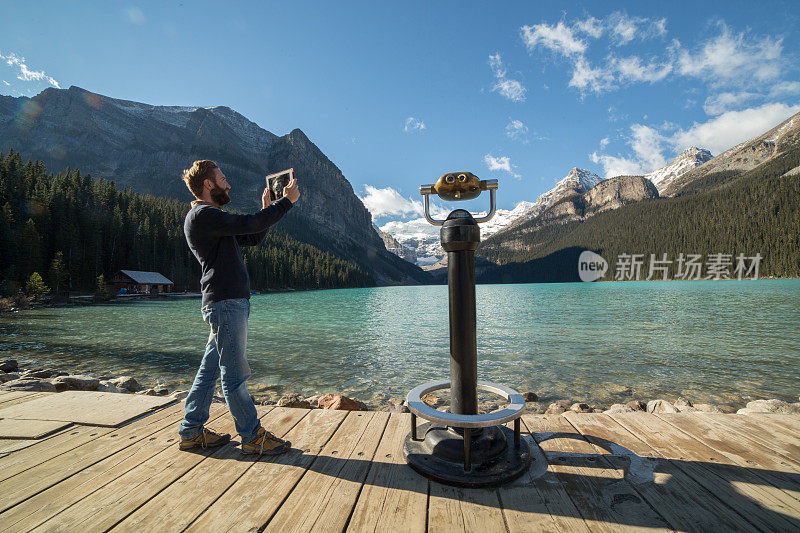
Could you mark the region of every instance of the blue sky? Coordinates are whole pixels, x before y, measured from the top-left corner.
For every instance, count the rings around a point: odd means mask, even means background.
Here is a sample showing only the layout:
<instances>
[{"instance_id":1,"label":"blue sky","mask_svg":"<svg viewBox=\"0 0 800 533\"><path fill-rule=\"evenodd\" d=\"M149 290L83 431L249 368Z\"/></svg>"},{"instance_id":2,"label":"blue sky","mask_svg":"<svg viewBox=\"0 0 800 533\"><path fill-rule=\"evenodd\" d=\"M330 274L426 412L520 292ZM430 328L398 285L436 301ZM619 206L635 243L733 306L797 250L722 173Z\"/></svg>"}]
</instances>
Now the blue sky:
<instances>
[{"instance_id":1,"label":"blue sky","mask_svg":"<svg viewBox=\"0 0 800 533\"><path fill-rule=\"evenodd\" d=\"M160 105L228 105L277 135L300 127L340 168L379 222L419 217L418 187L449 170L469 170L482 177L499 179L498 207L511 209L521 200L533 201L576 165L604 176L647 172L664 165L684 148L697 144L715 154L772 126L800 110L799 11L796 2L689 2L541 3L535 2L78 2L5 2L0 7L0 94L32 95L51 85L78 86L108 96Z\"/></svg>"}]
</instances>

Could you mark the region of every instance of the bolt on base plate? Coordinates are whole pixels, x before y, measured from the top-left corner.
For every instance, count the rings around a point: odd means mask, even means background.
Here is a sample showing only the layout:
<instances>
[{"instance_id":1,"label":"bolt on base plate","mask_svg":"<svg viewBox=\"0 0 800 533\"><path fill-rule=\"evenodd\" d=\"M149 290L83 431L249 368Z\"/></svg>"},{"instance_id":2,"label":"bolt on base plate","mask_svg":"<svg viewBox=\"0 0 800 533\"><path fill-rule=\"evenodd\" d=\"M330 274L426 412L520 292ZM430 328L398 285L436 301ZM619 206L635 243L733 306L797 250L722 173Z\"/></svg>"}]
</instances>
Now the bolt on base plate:
<instances>
[{"instance_id":1,"label":"bolt on base plate","mask_svg":"<svg viewBox=\"0 0 800 533\"><path fill-rule=\"evenodd\" d=\"M437 482L464 487L478 487L497 486L517 478L527 470L531 459L529 444L522 438L515 447L514 431L503 425L477 429L458 429L444 426L440 424L427 423L418 427L416 433L424 438L417 440L413 439L411 431L405 438L403 449L406 460L413 469L422 475ZM466 447L465 436L471 440Z\"/></svg>"}]
</instances>

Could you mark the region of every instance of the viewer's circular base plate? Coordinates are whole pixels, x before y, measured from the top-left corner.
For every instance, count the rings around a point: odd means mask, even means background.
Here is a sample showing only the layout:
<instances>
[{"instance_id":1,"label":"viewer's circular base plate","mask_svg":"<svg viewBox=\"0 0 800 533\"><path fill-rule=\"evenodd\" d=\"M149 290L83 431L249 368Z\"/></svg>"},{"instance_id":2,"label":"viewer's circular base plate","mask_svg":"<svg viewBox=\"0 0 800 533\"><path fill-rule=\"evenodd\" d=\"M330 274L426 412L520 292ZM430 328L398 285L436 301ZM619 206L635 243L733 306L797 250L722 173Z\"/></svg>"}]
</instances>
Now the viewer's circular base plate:
<instances>
[{"instance_id":1,"label":"viewer's circular base plate","mask_svg":"<svg viewBox=\"0 0 800 533\"><path fill-rule=\"evenodd\" d=\"M437 482L464 487L478 487L497 486L517 478L525 472L530 464L531 456L529 445L524 439L520 439L519 447L514 446L514 432L506 426L498 426L487 428L473 438L471 448L472 463L470 471L465 471L463 451L459 453L464 447L463 437L452 429L439 424L427 423L417 427L417 435L425 437L420 440L412 440L410 431L405 439L403 449L406 460L413 469L422 475Z\"/></svg>"}]
</instances>

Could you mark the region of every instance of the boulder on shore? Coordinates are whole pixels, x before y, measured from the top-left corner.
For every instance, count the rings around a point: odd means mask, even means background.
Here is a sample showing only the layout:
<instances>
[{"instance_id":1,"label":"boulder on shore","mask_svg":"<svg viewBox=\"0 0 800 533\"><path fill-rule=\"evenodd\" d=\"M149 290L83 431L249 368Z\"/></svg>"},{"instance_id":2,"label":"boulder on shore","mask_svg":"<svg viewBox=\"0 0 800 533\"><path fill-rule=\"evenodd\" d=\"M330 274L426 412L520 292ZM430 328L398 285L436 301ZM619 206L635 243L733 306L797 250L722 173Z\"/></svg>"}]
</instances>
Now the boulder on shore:
<instances>
[{"instance_id":1,"label":"boulder on shore","mask_svg":"<svg viewBox=\"0 0 800 533\"><path fill-rule=\"evenodd\" d=\"M391 398L387 400L387 401L385 406L381 407L380 411L384 411L392 413L406 413L410 412L404 400L400 398Z\"/></svg>"},{"instance_id":2,"label":"boulder on shore","mask_svg":"<svg viewBox=\"0 0 800 533\"><path fill-rule=\"evenodd\" d=\"M16 380L20 378L20 374L16 372L11 372L9 373L0 373L0 383L5 383L11 381Z\"/></svg>"},{"instance_id":3,"label":"boulder on shore","mask_svg":"<svg viewBox=\"0 0 800 533\"><path fill-rule=\"evenodd\" d=\"M136 392L135 394L139 395L154 396L165 396L169 394L169 392L167 388L163 386L157 386L152 388L147 389Z\"/></svg>"},{"instance_id":4,"label":"boulder on shore","mask_svg":"<svg viewBox=\"0 0 800 533\"><path fill-rule=\"evenodd\" d=\"M0 360L0 371L5 372L16 372L19 368L17 360L12 359L6 359L4 360Z\"/></svg>"},{"instance_id":5,"label":"boulder on shore","mask_svg":"<svg viewBox=\"0 0 800 533\"><path fill-rule=\"evenodd\" d=\"M629 407L634 411L647 411L647 403L641 400L633 400L624 404Z\"/></svg>"},{"instance_id":6,"label":"boulder on shore","mask_svg":"<svg viewBox=\"0 0 800 533\"><path fill-rule=\"evenodd\" d=\"M67 375L63 373L58 373L50 370L44 369L32 369L22 373L20 377L26 378L47 379L61 375Z\"/></svg>"},{"instance_id":7,"label":"boulder on shore","mask_svg":"<svg viewBox=\"0 0 800 533\"><path fill-rule=\"evenodd\" d=\"M98 392L117 393L121 392L111 381L105 380L101 380L98 386L97 390Z\"/></svg>"},{"instance_id":8,"label":"boulder on shore","mask_svg":"<svg viewBox=\"0 0 800 533\"><path fill-rule=\"evenodd\" d=\"M561 414L567 411L571 407L572 403L568 400L559 400L550 404L544 414Z\"/></svg>"},{"instance_id":9,"label":"boulder on shore","mask_svg":"<svg viewBox=\"0 0 800 533\"><path fill-rule=\"evenodd\" d=\"M756 400L747 403L745 408L737 410L737 414L764 413L800 413L800 403L790 404L781 400L775 399L768 400Z\"/></svg>"},{"instance_id":10,"label":"boulder on shore","mask_svg":"<svg viewBox=\"0 0 800 533\"><path fill-rule=\"evenodd\" d=\"M634 409L628 404L612 404L608 410L603 411L604 414L621 413L630 412L634 412Z\"/></svg>"},{"instance_id":11,"label":"boulder on shore","mask_svg":"<svg viewBox=\"0 0 800 533\"><path fill-rule=\"evenodd\" d=\"M178 390L180 391L176 391L169 395L169 397L174 399L177 400L185 400L188 395L189 397L189 391L187 390Z\"/></svg>"},{"instance_id":12,"label":"boulder on shore","mask_svg":"<svg viewBox=\"0 0 800 533\"><path fill-rule=\"evenodd\" d=\"M286 394L279 399L277 403L277 407L282 407L301 408L310 409L311 407L310 403L306 400L301 395L297 394Z\"/></svg>"},{"instance_id":13,"label":"boulder on shore","mask_svg":"<svg viewBox=\"0 0 800 533\"><path fill-rule=\"evenodd\" d=\"M363 410L361 404L355 400L339 394L332 394L325 394L319 397L318 402L319 407L323 409L337 410L358 411Z\"/></svg>"},{"instance_id":14,"label":"boulder on shore","mask_svg":"<svg viewBox=\"0 0 800 533\"><path fill-rule=\"evenodd\" d=\"M667 401L662 399L658 399L656 400L652 400L647 403L647 413L671 413L680 412L680 410Z\"/></svg>"},{"instance_id":15,"label":"boulder on shore","mask_svg":"<svg viewBox=\"0 0 800 533\"><path fill-rule=\"evenodd\" d=\"M130 376L121 376L110 380L108 380L112 383L119 389L125 389L131 392L137 392L143 389L136 379Z\"/></svg>"},{"instance_id":16,"label":"boulder on shore","mask_svg":"<svg viewBox=\"0 0 800 533\"><path fill-rule=\"evenodd\" d=\"M679 397L674 403L673 406L680 412L685 412L696 411L691 401L683 397Z\"/></svg>"},{"instance_id":17,"label":"boulder on shore","mask_svg":"<svg viewBox=\"0 0 800 533\"><path fill-rule=\"evenodd\" d=\"M69 375L65 376L59 376L51 380L51 382L55 387L57 392L60 392L69 390L88 391L97 391L100 383L99 379L88 376L80 375Z\"/></svg>"},{"instance_id":18,"label":"boulder on shore","mask_svg":"<svg viewBox=\"0 0 800 533\"><path fill-rule=\"evenodd\" d=\"M9 391L42 392L57 392L56 387L48 381L39 379L19 379L7 382L0 386L0 390Z\"/></svg>"},{"instance_id":19,"label":"boulder on shore","mask_svg":"<svg viewBox=\"0 0 800 533\"><path fill-rule=\"evenodd\" d=\"M576 402L571 405L569 410L574 412L581 413L590 413L594 411L588 404L580 402Z\"/></svg>"},{"instance_id":20,"label":"boulder on shore","mask_svg":"<svg viewBox=\"0 0 800 533\"><path fill-rule=\"evenodd\" d=\"M440 397L431 393L429 393L424 395L419 399L423 400L421 401L430 407L436 408L437 407L445 404L445 401Z\"/></svg>"}]
</instances>

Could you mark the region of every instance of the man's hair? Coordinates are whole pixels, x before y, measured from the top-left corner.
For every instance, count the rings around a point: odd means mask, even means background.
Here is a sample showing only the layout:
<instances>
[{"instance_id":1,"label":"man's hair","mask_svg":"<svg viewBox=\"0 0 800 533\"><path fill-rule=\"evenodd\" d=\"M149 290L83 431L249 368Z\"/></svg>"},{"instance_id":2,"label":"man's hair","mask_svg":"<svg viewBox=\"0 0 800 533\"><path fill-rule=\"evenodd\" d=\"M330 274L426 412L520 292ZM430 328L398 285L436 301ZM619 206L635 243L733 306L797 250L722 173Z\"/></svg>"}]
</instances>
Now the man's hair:
<instances>
[{"instance_id":1,"label":"man's hair","mask_svg":"<svg viewBox=\"0 0 800 533\"><path fill-rule=\"evenodd\" d=\"M203 184L206 179L214 179L214 169L218 168L217 164L213 161L209 160L199 160L194 162L191 168L183 170L182 179L195 197L200 198L203 190Z\"/></svg>"}]
</instances>

